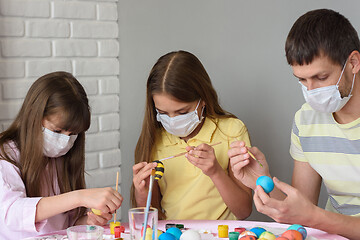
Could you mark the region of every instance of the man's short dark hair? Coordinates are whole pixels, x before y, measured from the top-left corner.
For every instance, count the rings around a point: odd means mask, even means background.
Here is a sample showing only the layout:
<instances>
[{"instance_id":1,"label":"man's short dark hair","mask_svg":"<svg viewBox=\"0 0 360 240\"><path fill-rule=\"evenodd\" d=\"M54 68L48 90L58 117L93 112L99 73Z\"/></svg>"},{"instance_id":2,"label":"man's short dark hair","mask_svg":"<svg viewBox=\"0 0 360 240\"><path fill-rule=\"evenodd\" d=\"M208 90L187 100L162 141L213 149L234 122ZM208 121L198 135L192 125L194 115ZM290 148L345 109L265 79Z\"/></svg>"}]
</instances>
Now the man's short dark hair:
<instances>
[{"instance_id":1,"label":"man's short dark hair","mask_svg":"<svg viewBox=\"0 0 360 240\"><path fill-rule=\"evenodd\" d=\"M285 46L286 57L289 64L292 65L297 65L310 64L314 59L322 54L330 58L336 64L343 65L351 52L355 50L359 51L360 47L360 43L358 35L356 31L347 18L335 11L328 9L320 9L316 10L310 11L298 18L292 27L288 35Z\"/></svg>"}]
</instances>

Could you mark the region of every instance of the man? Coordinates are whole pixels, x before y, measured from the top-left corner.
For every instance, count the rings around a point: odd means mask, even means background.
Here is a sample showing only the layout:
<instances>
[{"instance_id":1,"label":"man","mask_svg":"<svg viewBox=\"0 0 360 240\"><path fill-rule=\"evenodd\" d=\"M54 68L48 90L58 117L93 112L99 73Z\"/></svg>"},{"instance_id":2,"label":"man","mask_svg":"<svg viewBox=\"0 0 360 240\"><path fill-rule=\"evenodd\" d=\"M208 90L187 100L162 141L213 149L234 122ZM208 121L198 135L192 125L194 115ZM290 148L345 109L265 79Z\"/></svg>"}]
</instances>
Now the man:
<instances>
[{"instance_id":1,"label":"man","mask_svg":"<svg viewBox=\"0 0 360 240\"><path fill-rule=\"evenodd\" d=\"M233 142L228 153L232 169L236 177L255 191L254 200L257 210L271 217L278 222L295 223L323 230L327 232L339 234L351 239L360 239L360 96L360 84L359 80L360 60L360 42L356 31L345 17L336 12L326 9L321 9L307 12L295 22L287 37L285 48L287 60L291 66L294 74L299 80L306 102L296 114L291 135L291 142L290 153L294 160L293 178L291 186L274 178L275 188L268 196L260 186L256 187L255 182L260 175L270 175L264 155L256 148L247 148L243 142ZM317 207L320 189L323 180L329 194L326 210ZM265 166L262 167L248 154L248 150Z\"/></svg>"}]
</instances>

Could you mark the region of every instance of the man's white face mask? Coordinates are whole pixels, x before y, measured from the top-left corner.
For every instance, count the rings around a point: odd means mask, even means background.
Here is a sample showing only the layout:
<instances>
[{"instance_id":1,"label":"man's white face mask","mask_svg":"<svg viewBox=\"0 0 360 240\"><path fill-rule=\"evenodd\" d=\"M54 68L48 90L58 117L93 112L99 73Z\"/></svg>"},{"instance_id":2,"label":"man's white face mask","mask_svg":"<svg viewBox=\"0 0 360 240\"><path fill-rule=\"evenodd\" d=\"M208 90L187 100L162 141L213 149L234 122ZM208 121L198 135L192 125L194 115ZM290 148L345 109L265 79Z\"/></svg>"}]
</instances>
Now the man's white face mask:
<instances>
[{"instance_id":1,"label":"man's white face mask","mask_svg":"<svg viewBox=\"0 0 360 240\"><path fill-rule=\"evenodd\" d=\"M302 87L303 96L308 104L315 110L321 112L329 113L333 113L339 111L349 100L352 95L351 95L354 85L355 73L353 77L352 86L349 95L346 97L342 98L339 89L338 89L340 81L344 72L347 60L344 65L340 76L338 82L334 85L308 90L306 86L299 82Z\"/></svg>"}]
</instances>

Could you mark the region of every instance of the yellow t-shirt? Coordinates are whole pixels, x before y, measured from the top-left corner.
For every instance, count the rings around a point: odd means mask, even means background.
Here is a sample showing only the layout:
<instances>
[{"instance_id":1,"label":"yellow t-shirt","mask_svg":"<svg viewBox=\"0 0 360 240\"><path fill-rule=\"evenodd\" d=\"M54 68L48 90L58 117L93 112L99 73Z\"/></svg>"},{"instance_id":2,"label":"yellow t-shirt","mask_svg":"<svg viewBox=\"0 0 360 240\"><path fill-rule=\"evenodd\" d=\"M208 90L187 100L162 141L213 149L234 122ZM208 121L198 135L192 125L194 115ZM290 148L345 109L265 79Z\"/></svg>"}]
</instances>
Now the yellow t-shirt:
<instances>
[{"instance_id":1,"label":"yellow t-shirt","mask_svg":"<svg viewBox=\"0 0 360 240\"><path fill-rule=\"evenodd\" d=\"M163 161L165 171L163 176L158 182L162 196L161 205L165 213L167 219L204 219L213 220L220 219L235 220L236 218L230 211L224 202L220 194L209 177L204 174L201 170L190 163L184 156ZM221 142L221 144L214 146L217 161L228 175L229 160L227 152L231 143L235 140L244 140L249 147L250 142L247 128L240 119L232 118L217 119L213 120L206 118L204 123L201 129L197 135L186 142L178 137L167 132L162 128L157 138L153 154L153 160L156 160L171 156L185 151L186 146L197 146L203 143L210 144Z\"/></svg>"}]
</instances>

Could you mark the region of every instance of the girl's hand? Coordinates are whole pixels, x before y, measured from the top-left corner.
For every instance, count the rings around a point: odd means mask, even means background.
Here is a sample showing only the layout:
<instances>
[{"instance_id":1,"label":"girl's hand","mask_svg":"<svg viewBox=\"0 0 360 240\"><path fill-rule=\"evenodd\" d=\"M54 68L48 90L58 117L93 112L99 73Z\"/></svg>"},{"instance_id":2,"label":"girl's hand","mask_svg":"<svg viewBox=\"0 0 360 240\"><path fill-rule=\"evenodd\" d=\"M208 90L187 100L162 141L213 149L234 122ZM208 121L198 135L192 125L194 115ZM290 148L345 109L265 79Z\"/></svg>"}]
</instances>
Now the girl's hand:
<instances>
[{"instance_id":1,"label":"girl's hand","mask_svg":"<svg viewBox=\"0 0 360 240\"><path fill-rule=\"evenodd\" d=\"M113 213L120 207L123 200L123 198L120 193L116 191L112 188L111 187L107 187L105 188L99 188L85 189L79 190L80 196L81 206L83 206L87 208L92 208L97 209L101 211L103 215L107 213Z\"/></svg>"},{"instance_id":2,"label":"girl's hand","mask_svg":"<svg viewBox=\"0 0 360 240\"><path fill-rule=\"evenodd\" d=\"M228 155L230 159L230 165L233 172L234 176L246 186L255 190L256 186L256 182L257 178L263 175L271 176L270 175L268 167L264 154L257 148L255 147L248 148L245 143L246 142L240 141L236 141L232 143L231 142L230 147L231 147L228 152ZM253 154L258 161L264 166L262 168L259 163L254 159L250 156L249 151Z\"/></svg>"},{"instance_id":3,"label":"girl's hand","mask_svg":"<svg viewBox=\"0 0 360 240\"><path fill-rule=\"evenodd\" d=\"M87 212L87 216L86 225L97 225L101 226L106 225L109 220L111 220L112 216L112 214L106 213L102 213L101 215L97 215L91 212Z\"/></svg>"},{"instance_id":4,"label":"girl's hand","mask_svg":"<svg viewBox=\"0 0 360 240\"><path fill-rule=\"evenodd\" d=\"M101 226L106 225L109 220L111 220L112 216L112 214L106 213L102 213L101 215L97 215L93 213L90 211L91 212L87 212L87 215L80 218L76 221L75 225L96 225Z\"/></svg>"},{"instance_id":5,"label":"girl's hand","mask_svg":"<svg viewBox=\"0 0 360 240\"><path fill-rule=\"evenodd\" d=\"M204 174L210 177L211 177L216 173L222 169L217 160L215 154L213 147L212 147L207 144L200 144L199 146L195 147L187 146L185 150L189 152L185 154L185 156L191 164L201 169Z\"/></svg>"},{"instance_id":6,"label":"girl's hand","mask_svg":"<svg viewBox=\"0 0 360 240\"><path fill-rule=\"evenodd\" d=\"M133 166L133 182L135 189L135 198L138 206L142 206L144 203L146 204L147 195L149 186L149 177L151 174L152 169L153 169L157 166L156 162L149 163L145 162L141 162Z\"/></svg>"}]
</instances>

